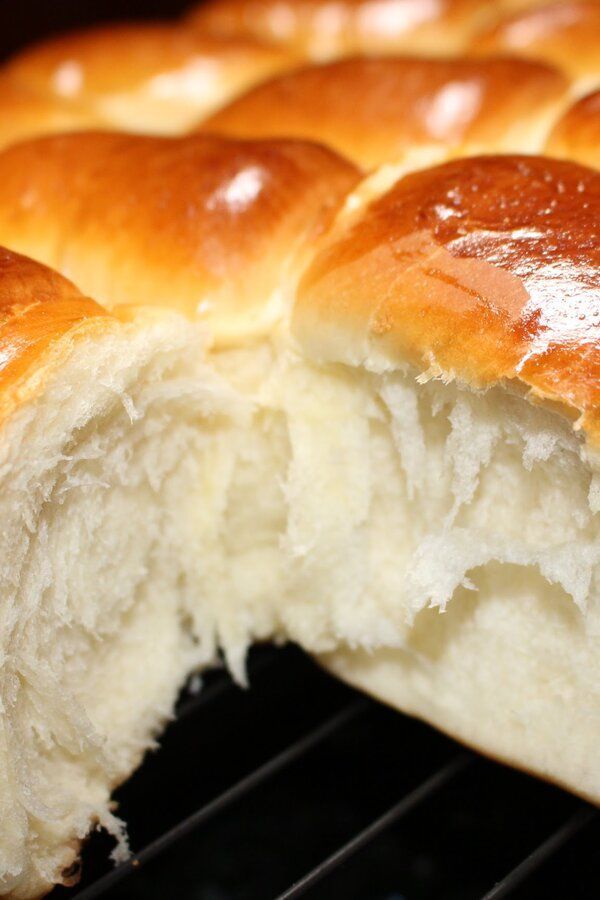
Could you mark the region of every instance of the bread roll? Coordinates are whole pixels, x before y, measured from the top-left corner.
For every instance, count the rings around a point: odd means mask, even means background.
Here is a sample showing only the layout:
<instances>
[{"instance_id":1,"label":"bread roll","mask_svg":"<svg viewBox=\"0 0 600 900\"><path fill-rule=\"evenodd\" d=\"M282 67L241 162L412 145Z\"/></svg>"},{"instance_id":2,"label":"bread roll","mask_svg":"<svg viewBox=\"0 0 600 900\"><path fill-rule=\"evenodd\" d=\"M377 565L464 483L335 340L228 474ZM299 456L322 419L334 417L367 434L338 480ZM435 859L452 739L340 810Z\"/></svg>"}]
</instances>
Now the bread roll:
<instances>
[{"instance_id":1,"label":"bread roll","mask_svg":"<svg viewBox=\"0 0 600 900\"><path fill-rule=\"evenodd\" d=\"M424 3L420 0L387 0L383 3L372 0L347 0L334 4L321 0L276 0L213 0L198 5L187 21L202 31L220 36L251 36L290 48L312 59L321 60L361 53L377 53L409 51L448 53L461 48L465 41L465 17L470 18L481 6L480 0L443 0L439 4Z\"/></svg>"},{"instance_id":2,"label":"bread roll","mask_svg":"<svg viewBox=\"0 0 600 900\"><path fill-rule=\"evenodd\" d=\"M18 83L61 105L76 103L96 118L96 123L128 131L176 134L191 128L201 117L255 83L293 65L293 58L284 51L248 38L224 39L201 35L189 29L165 23L144 24L140 23L103 26L51 39L21 52L3 70Z\"/></svg>"},{"instance_id":3,"label":"bread roll","mask_svg":"<svg viewBox=\"0 0 600 900\"><path fill-rule=\"evenodd\" d=\"M0 148L27 138L58 132L67 132L97 127L101 124L96 114L87 107L76 104L66 104L55 101L52 97L43 96L15 81L6 75L0 73Z\"/></svg>"},{"instance_id":4,"label":"bread roll","mask_svg":"<svg viewBox=\"0 0 600 900\"><path fill-rule=\"evenodd\" d=\"M202 123L201 130L238 138L295 137L321 141L368 169L392 162L420 165L454 156L486 152L540 152L549 131L570 97L570 82L556 70L545 65L507 58L481 61L447 60L389 57L377 59L353 59L303 67L265 82L223 108Z\"/></svg>"},{"instance_id":5,"label":"bread roll","mask_svg":"<svg viewBox=\"0 0 600 900\"><path fill-rule=\"evenodd\" d=\"M14 146L0 153L0 236L13 248L67 273L88 293L108 304L164 304L205 321L217 342L235 342L266 331L280 319L306 255L360 175L355 167L320 145L290 141L268 142L237 142L201 134L179 139L101 133L90 133L46 138Z\"/></svg>"},{"instance_id":6,"label":"bread roll","mask_svg":"<svg viewBox=\"0 0 600 900\"><path fill-rule=\"evenodd\" d=\"M251 36L290 48L312 59L323 60L360 53L369 54L408 52L443 56L464 50L473 34L506 12L537 5L538 0L461 0L342 0L333 4L327 0L209 0L200 4L189 16L188 21L203 32L224 36Z\"/></svg>"},{"instance_id":7,"label":"bread roll","mask_svg":"<svg viewBox=\"0 0 600 900\"><path fill-rule=\"evenodd\" d=\"M547 154L573 160L595 168L600 168L600 90L586 96L573 105L557 122L548 139L545 150Z\"/></svg>"},{"instance_id":8,"label":"bread roll","mask_svg":"<svg viewBox=\"0 0 600 900\"><path fill-rule=\"evenodd\" d=\"M215 657L214 626L203 615L195 565L184 572L182 563L196 557L203 466L216 450L211 429L244 416L238 399L204 362L205 335L199 327L167 310L110 314L54 272L5 250L0 250L0 458L2 669L0 684L0 865L2 897L39 897L55 883L70 881L82 838L98 822L118 837L117 859L127 854L124 828L111 811L110 791L133 769L167 717L189 670Z\"/></svg>"},{"instance_id":9,"label":"bread roll","mask_svg":"<svg viewBox=\"0 0 600 900\"><path fill-rule=\"evenodd\" d=\"M484 157L453 162L405 177L384 196L348 215L302 279L291 327L303 354L344 385L350 402L343 421L350 436L339 447L341 471L353 458L362 460L346 483L360 485L365 495L337 565L353 568L346 595L337 599L339 644L323 661L342 677L495 757L544 776L598 803L600 780L596 749L600 725L600 563L599 422L600 174L575 164L532 157ZM356 633L349 628L359 609L364 615ZM355 562L357 545L364 549L360 569ZM387 637L374 632L386 622Z\"/></svg>"},{"instance_id":10,"label":"bread roll","mask_svg":"<svg viewBox=\"0 0 600 900\"><path fill-rule=\"evenodd\" d=\"M472 52L489 55L510 54L557 65L576 81L581 94L600 84L600 4L595 0L559 0L499 21L495 26L477 35L471 47Z\"/></svg>"}]
</instances>

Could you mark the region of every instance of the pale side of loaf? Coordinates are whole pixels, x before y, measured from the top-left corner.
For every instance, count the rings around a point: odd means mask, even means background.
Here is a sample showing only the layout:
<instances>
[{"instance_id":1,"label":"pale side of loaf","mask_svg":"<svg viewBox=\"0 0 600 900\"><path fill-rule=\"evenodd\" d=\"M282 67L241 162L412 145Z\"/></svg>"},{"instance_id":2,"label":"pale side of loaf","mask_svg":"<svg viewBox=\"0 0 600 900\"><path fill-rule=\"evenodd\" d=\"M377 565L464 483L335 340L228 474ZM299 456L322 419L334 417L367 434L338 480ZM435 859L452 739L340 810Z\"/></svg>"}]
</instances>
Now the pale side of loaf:
<instances>
[{"instance_id":1,"label":"pale side of loaf","mask_svg":"<svg viewBox=\"0 0 600 900\"><path fill-rule=\"evenodd\" d=\"M254 37L294 51L317 62L347 56L406 53L431 57L476 52L503 54L507 52L561 63L572 73L582 76L599 71L594 42L597 38L597 0L460 0L440 0L434 3L411 0L344 0L333 5L327 0L207 0L189 14L188 23L200 31L222 37Z\"/></svg>"}]
</instances>

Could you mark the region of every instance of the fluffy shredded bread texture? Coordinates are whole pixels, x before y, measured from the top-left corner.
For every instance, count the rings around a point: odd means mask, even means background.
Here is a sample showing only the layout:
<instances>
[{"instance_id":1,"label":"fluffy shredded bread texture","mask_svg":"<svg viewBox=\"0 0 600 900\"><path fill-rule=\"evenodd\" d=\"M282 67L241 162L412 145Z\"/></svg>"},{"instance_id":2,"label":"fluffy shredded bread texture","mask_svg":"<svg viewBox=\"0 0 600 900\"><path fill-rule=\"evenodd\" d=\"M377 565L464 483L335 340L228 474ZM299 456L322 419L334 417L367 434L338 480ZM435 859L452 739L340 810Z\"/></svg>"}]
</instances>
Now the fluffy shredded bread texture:
<instances>
[{"instance_id":1,"label":"fluffy shredded bread texture","mask_svg":"<svg viewBox=\"0 0 600 900\"><path fill-rule=\"evenodd\" d=\"M110 793L138 762L169 714L185 677L194 668L215 658L216 625L199 591L202 530L197 525L210 504L210 492L202 487L220 466L218 433L247 415L242 402L203 361L205 337L199 327L167 311L127 314L121 322L81 295L70 283L36 264L3 251L0 272L2 387L0 466L0 590L1 594L0 767L0 893L17 898L36 897L65 878L90 827L97 821L118 837L121 856L127 850L123 827L111 812Z\"/></svg>"},{"instance_id":2,"label":"fluffy shredded bread texture","mask_svg":"<svg viewBox=\"0 0 600 900\"><path fill-rule=\"evenodd\" d=\"M367 166L393 161L363 181L355 165L322 146L303 140L231 140L206 133L177 139L92 132L27 142L0 153L0 240L53 266L93 298L37 264L0 254L0 474L2 629L0 752L0 893L30 899L63 880L93 822L112 830L125 853L125 835L110 805L110 794L153 743L187 674L223 655L240 683L244 681L246 648L257 639L295 640L353 683L479 747L600 802L598 664L600 534L599 256L600 175L580 165L535 157L481 157L425 169L431 161L493 147L531 152L541 147L571 93L563 76L545 63L387 59L350 61L302 69L252 91L206 125L260 117L254 128L272 134L264 104L280 96L292 136L325 139ZM128 72L103 67L104 49L116 31L64 40L16 60L12 83L46 101L63 58L74 52L85 76L74 97L54 99L140 126L163 108L146 80L160 54L174 71L178 52L223 39L183 36L162 46L163 25L122 30L120 47L138 46ZM279 26L268 0L224 0L207 6L202 28L252 31L319 57L370 47L373 4L359 0L337 5L328 44L314 44L312 28L324 15L320 0L279 7ZM455 50L492 19L490 5L473 0L441 2L426 22L414 1L391 0L397 47ZM362 126L357 126L337 87L364 86ZM392 103L401 84L414 89L398 157L399 106ZM575 138L581 119L576 105L552 134ZM180 128L190 111L175 105L163 128ZM367 117L390 121L389 143Z\"/></svg>"},{"instance_id":3,"label":"fluffy shredded bread texture","mask_svg":"<svg viewBox=\"0 0 600 900\"><path fill-rule=\"evenodd\" d=\"M419 384L416 371L359 378L350 371L339 368L319 376L339 383L335 401L326 414L321 406L311 434L304 423L304 440L292 441L289 495L288 550L295 561L284 613L287 631L309 649L328 650L324 664L390 703L422 717L486 752L552 779L598 802L600 779L595 761L599 719L599 677L596 642L600 621L598 517L593 476L580 459L580 444L564 422L499 389L479 394L437 381Z\"/></svg>"}]
</instances>

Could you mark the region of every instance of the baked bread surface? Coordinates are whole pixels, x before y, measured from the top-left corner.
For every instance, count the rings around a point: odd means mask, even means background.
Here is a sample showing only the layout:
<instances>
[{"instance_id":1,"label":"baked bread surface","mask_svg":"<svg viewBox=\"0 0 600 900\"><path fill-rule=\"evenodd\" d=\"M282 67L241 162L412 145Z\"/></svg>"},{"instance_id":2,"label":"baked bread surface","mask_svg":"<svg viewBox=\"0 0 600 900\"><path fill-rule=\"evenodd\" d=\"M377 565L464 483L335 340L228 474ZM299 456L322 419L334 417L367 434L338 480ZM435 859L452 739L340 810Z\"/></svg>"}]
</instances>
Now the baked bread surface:
<instances>
[{"instance_id":1,"label":"baked bread surface","mask_svg":"<svg viewBox=\"0 0 600 900\"><path fill-rule=\"evenodd\" d=\"M307 248L322 233L359 177L357 168L321 145L295 141L231 141L207 134L174 139L95 132L46 138L14 146L0 154L0 178L3 182L0 236L17 249L67 273L87 292L109 304L166 305L209 322L218 339L233 339L263 330L279 317L286 285L291 289Z\"/></svg>"},{"instance_id":2,"label":"baked bread surface","mask_svg":"<svg viewBox=\"0 0 600 900\"><path fill-rule=\"evenodd\" d=\"M14 57L0 73L0 276L0 596L2 675L0 682L0 894L26 900L71 880L83 839L97 823L115 835L117 859L127 855L126 831L109 799L160 734L187 676L223 657L242 684L248 645L257 640L293 640L350 683L478 748L599 803L600 665L600 528L599 425L600 179L598 169L598 3L355 1L214 0L178 23L109 26L53 39Z\"/></svg>"},{"instance_id":3,"label":"baked bread surface","mask_svg":"<svg viewBox=\"0 0 600 900\"><path fill-rule=\"evenodd\" d=\"M57 105L76 103L96 115L98 123L129 131L175 134L186 130L214 108L250 86L292 65L293 57L284 50L247 38L221 39L198 33L181 25L156 22L106 25L49 40L20 53L4 67L7 75L17 83L42 96L53 99Z\"/></svg>"},{"instance_id":4,"label":"baked bread surface","mask_svg":"<svg viewBox=\"0 0 600 900\"><path fill-rule=\"evenodd\" d=\"M590 169L567 162L536 157L489 157L455 161L406 176L381 198L368 205L362 216L315 260L304 277L294 312L293 326L319 358L334 361L359 360L369 367L407 360L437 377L456 378L484 390L507 379L530 393L532 398L560 403L598 446L599 367L598 272L600 265L600 175Z\"/></svg>"},{"instance_id":5,"label":"baked bread surface","mask_svg":"<svg viewBox=\"0 0 600 900\"><path fill-rule=\"evenodd\" d=\"M401 162L409 157L414 165L423 160L487 152L539 152L547 133L570 99L570 81L554 67L509 58L478 61L421 59L412 57L389 57L374 59L356 58L304 67L265 82L202 121L201 130L240 138L289 136L321 141L370 170L386 163Z\"/></svg>"},{"instance_id":6,"label":"baked bread surface","mask_svg":"<svg viewBox=\"0 0 600 900\"><path fill-rule=\"evenodd\" d=\"M549 135L545 149L548 154L576 161L586 165L598 168L600 164L600 92L596 91L587 95L570 107L558 121Z\"/></svg>"}]
</instances>

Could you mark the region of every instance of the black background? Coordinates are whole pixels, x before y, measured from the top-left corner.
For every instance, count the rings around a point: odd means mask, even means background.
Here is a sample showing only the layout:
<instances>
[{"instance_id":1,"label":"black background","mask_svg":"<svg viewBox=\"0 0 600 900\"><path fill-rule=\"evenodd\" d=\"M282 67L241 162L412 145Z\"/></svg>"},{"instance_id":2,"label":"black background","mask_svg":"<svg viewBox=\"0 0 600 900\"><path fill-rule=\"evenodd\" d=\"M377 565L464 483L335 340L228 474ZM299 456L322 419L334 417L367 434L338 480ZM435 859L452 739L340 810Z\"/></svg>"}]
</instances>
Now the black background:
<instances>
[{"instance_id":1,"label":"black background","mask_svg":"<svg viewBox=\"0 0 600 900\"><path fill-rule=\"evenodd\" d=\"M0 53L1 59L28 43L51 34L93 23L127 19L144 19L175 17L181 14L190 4L189 0L0 0Z\"/></svg>"}]
</instances>

